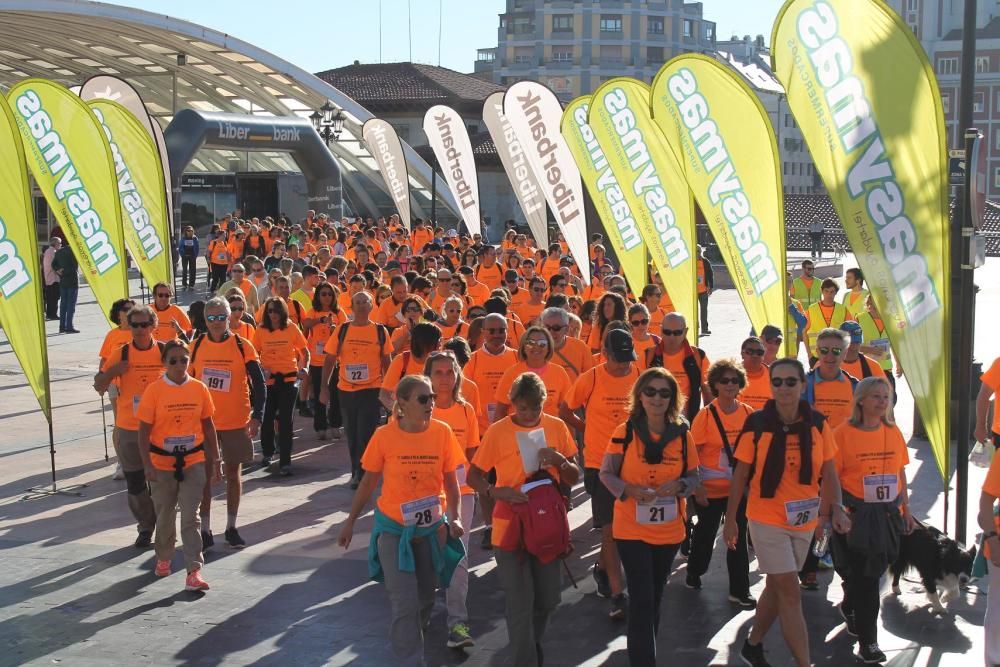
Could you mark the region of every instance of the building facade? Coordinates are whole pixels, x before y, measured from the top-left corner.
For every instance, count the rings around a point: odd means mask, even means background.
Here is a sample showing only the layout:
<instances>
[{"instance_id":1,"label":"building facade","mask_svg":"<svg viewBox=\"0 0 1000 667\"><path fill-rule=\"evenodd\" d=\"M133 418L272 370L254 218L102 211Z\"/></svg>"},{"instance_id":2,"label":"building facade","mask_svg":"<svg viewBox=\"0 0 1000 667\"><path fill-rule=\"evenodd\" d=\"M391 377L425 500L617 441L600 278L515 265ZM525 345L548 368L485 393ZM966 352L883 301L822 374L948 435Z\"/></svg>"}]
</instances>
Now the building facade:
<instances>
[{"instance_id":1,"label":"building facade","mask_svg":"<svg viewBox=\"0 0 1000 667\"><path fill-rule=\"evenodd\" d=\"M606 80L618 76L628 76L649 82L666 61L681 52L713 53L715 49L715 23L704 19L702 3L674 0L507 0L505 13L500 15L497 46L478 50L475 75L504 86L526 79L542 82L564 100L590 93Z\"/></svg>"}]
</instances>

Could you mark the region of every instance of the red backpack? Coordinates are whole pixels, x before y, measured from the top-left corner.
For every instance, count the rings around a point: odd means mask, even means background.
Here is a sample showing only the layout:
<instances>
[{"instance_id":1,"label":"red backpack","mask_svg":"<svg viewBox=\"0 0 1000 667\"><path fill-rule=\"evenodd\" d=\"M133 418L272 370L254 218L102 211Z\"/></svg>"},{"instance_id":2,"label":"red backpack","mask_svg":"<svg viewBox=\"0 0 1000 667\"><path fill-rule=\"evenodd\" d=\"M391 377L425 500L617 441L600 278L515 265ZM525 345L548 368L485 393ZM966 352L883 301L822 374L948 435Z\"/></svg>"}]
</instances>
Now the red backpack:
<instances>
[{"instance_id":1,"label":"red backpack","mask_svg":"<svg viewBox=\"0 0 1000 667\"><path fill-rule=\"evenodd\" d=\"M546 480L550 483L539 485L527 491L528 503L514 503L496 502L493 517L509 521L498 548L508 551L524 550L537 558L543 565L567 556L572 552L566 500L560 493L557 481L547 471L541 470L527 479L526 484Z\"/></svg>"}]
</instances>

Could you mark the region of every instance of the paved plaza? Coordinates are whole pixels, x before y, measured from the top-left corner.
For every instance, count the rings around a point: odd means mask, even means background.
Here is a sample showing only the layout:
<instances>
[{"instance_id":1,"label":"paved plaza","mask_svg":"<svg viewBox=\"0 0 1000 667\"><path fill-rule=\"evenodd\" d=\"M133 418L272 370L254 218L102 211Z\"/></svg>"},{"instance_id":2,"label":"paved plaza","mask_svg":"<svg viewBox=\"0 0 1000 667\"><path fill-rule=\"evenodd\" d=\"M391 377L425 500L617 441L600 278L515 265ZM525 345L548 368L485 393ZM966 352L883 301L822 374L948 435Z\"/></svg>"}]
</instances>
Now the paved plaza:
<instances>
[{"instance_id":1,"label":"paved plaza","mask_svg":"<svg viewBox=\"0 0 1000 667\"><path fill-rule=\"evenodd\" d=\"M232 552L221 543L226 514L221 484L212 515L218 545L208 552L204 572L213 589L203 596L184 592L181 554L174 561L175 574L161 581L152 575L153 553L132 548L135 531L125 503L125 483L111 480L115 458L106 463L102 412L111 427L111 412L90 387L106 325L89 289L82 289L76 325L81 335L56 335L57 322L48 322L58 486L85 485L78 496L61 495L22 501L26 489L49 482L48 438L45 421L4 337L0 340L0 665L359 665L393 665L387 646L388 601L382 587L367 580L366 553L372 514L359 521L350 551L335 546L336 532L350 505L349 465L344 441L317 441L309 420L297 416L293 477L281 478L250 468L246 473L239 528L250 547ZM975 581L943 618L931 613L917 583L907 581L899 598L884 592L879 642L893 666L982 665L984 592ZM735 665L753 614L729 605L721 545L700 592L683 587L684 559L679 559L665 595L659 645L662 665ZM575 552L567 562L577 586L566 580L562 601L545 638L546 665L626 665L624 625L607 620L608 601L597 598L589 571L600 537L589 529L589 505L581 486L574 491L575 508L570 514ZM478 548L480 523L477 517L471 550L470 627L478 645L463 655L447 649L443 595L426 640L428 665L508 665L502 598L492 555ZM821 591L803 593L815 663L836 666L853 665L853 643L834 607L841 597L839 582L829 571L820 573ZM735 355L749 325L735 292L726 289L711 297L711 336L701 339L710 359ZM910 473L913 514L940 526L943 513L942 485L926 441L912 440ZM994 331L1000 299L1000 259L978 271L977 359L989 363L1000 351ZM792 665L776 625L764 644L773 665ZM970 536L984 470L970 468ZM898 421L908 436L912 425L912 402L902 383ZM764 581L752 573L753 592L758 596Z\"/></svg>"}]
</instances>

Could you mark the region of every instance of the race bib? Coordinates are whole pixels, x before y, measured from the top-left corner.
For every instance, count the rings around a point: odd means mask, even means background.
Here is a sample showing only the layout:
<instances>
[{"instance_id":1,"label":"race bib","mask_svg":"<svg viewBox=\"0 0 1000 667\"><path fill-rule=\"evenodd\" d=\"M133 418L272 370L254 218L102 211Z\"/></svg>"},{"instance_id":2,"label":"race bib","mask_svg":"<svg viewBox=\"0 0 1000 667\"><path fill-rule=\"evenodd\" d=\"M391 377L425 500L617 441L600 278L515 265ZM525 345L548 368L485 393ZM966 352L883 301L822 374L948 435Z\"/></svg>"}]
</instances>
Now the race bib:
<instances>
[{"instance_id":1,"label":"race bib","mask_svg":"<svg viewBox=\"0 0 1000 667\"><path fill-rule=\"evenodd\" d=\"M369 381L369 369L367 363L360 363L356 364L346 364L345 369L346 378L349 382L356 383L363 383Z\"/></svg>"},{"instance_id":2,"label":"race bib","mask_svg":"<svg viewBox=\"0 0 1000 667\"><path fill-rule=\"evenodd\" d=\"M223 252L218 253L218 257L219 259L224 261L227 260L227 253Z\"/></svg>"},{"instance_id":3,"label":"race bib","mask_svg":"<svg viewBox=\"0 0 1000 667\"><path fill-rule=\"evenodd\" d=\"M875 503L893 502L896 498L898 494L898 476L894 474L888 475L868 475L863 478L864 502Z\"/></svg>"},{"instance_id":4,"label":"race bib","mask_svg":"<svg viewBox=\"0 0 1000 667\"><path fill-rule=\"evenodd\" d=\"M320 355L325 355L325 341L321 342L317 342L315 348L315 354Z\"/></svg>"},{"instance_id":5,"label":"race bib","mask_svg":"<svg viewBox=\"0 0 1000 667\"><path fill-rule=\"evenodd\" d=\"M677 500L676 496L669 496L665 497L657 497L650 504L636 503L636 522L643 525L656 525L668 523L676 520L678 515Z\"/></svg>"},{"instance_id":6,"label":"race bib","mask_svg":"<svg viewBox=\"0 0 1000 667\"><path fill-rule=\"evenodd\" d=\"M195 435L186 435L184 436L171 436L164 439L163 449L169 452L186 452L194 447L195 439Z\"/></svg>"},{"instance_id":7,"label":"race bib","mask_svg":"<svg viewBox=\"0 0 1000 667\"><path fill-rule=\"evenodd\" d=\"M138 409L141 399L141 395L134 395L132 399L132 408L133 414L137 414Z\"/></svg>"},{"instance_id":8,"label":"race bib","mask_svg":"<svg viewBox=\"0 0 1000 667\"><path fill-rule=\"evenodd\" d=\"M806 526L817 517L820 504L820 497L810 499L790 501L785 502L786 522L789 526L796 527Z\"/></svg>"},{"instance_id":9,"label":"race bib","mask_svg":"<svg viewBox=\"0 0 1000 667\"><path fill-rule=\"evenodd\" d=\"M890 341L887 339L876 339L871 342L871 346L875 349L873 355L877 360L881 360L889 353L890 347Z\"/></svg>"},{"instance_id":10,"label":"race bib","mask_svg":"<svg viewBox=\"0 0 1000 667\"><path fill-rule=\"evenodd\" d=\"M401 504L400 509L403 519L404 525L409 526L425 527L436 523L441 517L441 513L440 500L438 496L432 495L416 500Z\"/></svg>"},{"instance_id":11,"label":"race bib","mask_svg":"<svg viewBox=\"0 0 1000 667\"><path fill-rule=\"evenodd\" d=\"M203 377L203 381L209 390L217 392L226 393L230 392L231 380L231 374L230 370L205 368L202 373Z\"/></svg>"}]
</instances>

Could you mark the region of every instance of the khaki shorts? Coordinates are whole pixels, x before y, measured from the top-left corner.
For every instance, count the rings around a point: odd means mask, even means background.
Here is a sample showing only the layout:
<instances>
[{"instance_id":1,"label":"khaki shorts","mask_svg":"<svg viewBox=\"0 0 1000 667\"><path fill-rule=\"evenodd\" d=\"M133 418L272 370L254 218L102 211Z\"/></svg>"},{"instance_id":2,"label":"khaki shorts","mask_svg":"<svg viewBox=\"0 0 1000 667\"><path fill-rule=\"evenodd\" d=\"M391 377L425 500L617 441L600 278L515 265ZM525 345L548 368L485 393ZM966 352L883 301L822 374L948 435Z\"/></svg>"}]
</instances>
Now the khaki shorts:
<instances>
[{"instance_id":1,"label":"khaki shorts","mask_svg":"<svg viewBox=\"0 0 1000 667\"><path fill-rule=\"evenodd\" d=\"M748 524L748 529L758 563L758 570L765 574L775 574L796 573L800 571L806 560L814 530L793 530L787 527L765 524L750 520Z\"/></svg>"},{"instance_id":2,"label":"khaki shorts","mask_svg":"<svg viewBox=\"0 0 1000 667\"><path fill-rule=\"evenodd\" d=\"M139 452L138 437L138 431L132 431L115 426L113 438L116 444L116 449L120 464L124 472L131 472L144 470L144 466L142 458Z\"/></svg>"},{"instance_id":3,"label":"khaki shorts","mask_svg":"<svg viewBox=\"0 0 1000 667\"><path fill-rule=\"evenodd\" d=\"M228 430L217 430L217 435L223 462L230 465L252 463L254 459L253 443L245 428Z\"/></svg>"}]
</instances>

